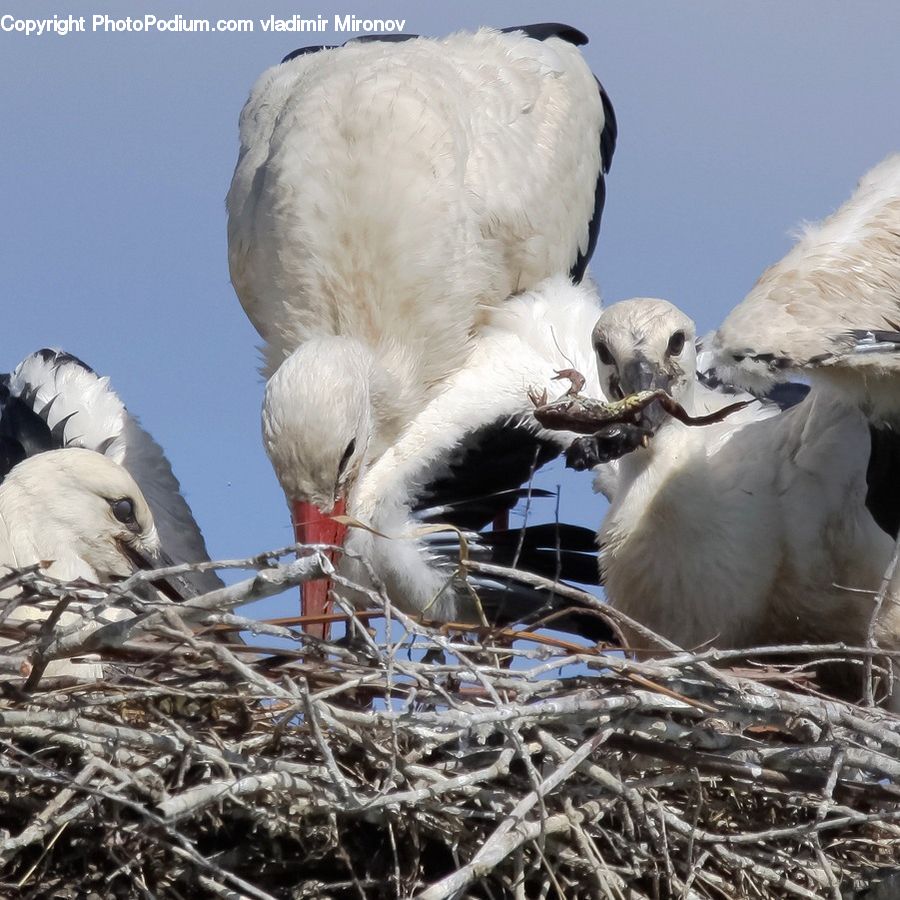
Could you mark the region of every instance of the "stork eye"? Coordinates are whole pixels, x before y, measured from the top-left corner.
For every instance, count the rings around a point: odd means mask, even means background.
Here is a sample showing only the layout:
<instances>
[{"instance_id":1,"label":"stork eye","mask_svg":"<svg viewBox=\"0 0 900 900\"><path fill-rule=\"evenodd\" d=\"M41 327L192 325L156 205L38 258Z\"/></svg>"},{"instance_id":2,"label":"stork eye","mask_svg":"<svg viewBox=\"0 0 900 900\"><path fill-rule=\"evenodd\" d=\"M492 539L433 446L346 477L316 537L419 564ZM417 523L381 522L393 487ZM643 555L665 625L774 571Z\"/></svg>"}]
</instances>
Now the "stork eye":
<instances>
[{"instance_id":1,"label":"stork eye","mask_svg":"<svg viewBox=\"0 0 900 900\"><path fill-rule=\"evenodd\" d=\"M121 498L121 499L109 501L112 513L116 519L131 530L137 530L138 527L135 516L134 504L132 500L128 498Z\"/></svg>"},{"instance_id":2,"label":"stork eye","mask_svg":"<svg viewBox=\"0 0 900 900\"><path fill-rule=\"evenodd\" d=\"M615 366L615 360L606 342L601 340L595 343L595 350L600 360L604 365L611 366Z\"/></svg>"},{"instance_id":3,"label":"stork eye","mask_svg":"<svg viewBox=\"0 0 900 900\"><path fill-rule=\"evenodd\" d=\"M345 469L355 451L356 443L354 438L349 442L339 463L338 476L340 478L344 472Z\"/></svg>"},{"instance_id":4,"label":"stork eye","mask_svg":"<svg viewBox=\"0 0 900 900\"><path fill-rule=\"evenodd\" d=\"M672 356L678 356L683 351L686 339L684 331L678 330L672 334L669 340L667 348L667 355Z\"/></svg>"}]
</instances>

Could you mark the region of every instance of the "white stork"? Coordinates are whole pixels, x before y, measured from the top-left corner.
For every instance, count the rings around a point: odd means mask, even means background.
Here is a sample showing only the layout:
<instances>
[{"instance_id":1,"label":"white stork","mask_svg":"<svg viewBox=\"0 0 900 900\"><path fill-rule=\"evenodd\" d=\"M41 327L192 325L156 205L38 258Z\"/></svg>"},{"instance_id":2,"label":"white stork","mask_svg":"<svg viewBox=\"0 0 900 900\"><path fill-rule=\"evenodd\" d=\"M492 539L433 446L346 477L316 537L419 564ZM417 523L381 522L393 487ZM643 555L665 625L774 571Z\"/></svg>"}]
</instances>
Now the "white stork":
<instances>
[{"instance_id":1,"label":"white stork","mask_svg":"<svg viewBox=\"0 0 900 900\"><path fill-rule=\"evenodd\" d=\"M126 577L139 568L149 569L160 566L160 543L150 508L139 487L126 470L111 459L90 450L73 448L39 453L16 464L0 485L0 575L8 574L9 569L41 564L45 573L64 580L86 579L98 583ZM0 592L4 608L1 618L18 621L44 620L53 610L17 601L18 589L13 586ZM85 680L102 677L102 666L94 662L53 661L43 673L49 677L72 675ZM63 627L76 624L85 610L76 603L70 604L58 622ZM128 612L110 609L101 618L109 622Z\"/></svg>"},{"instance_id":2,"label":"white stork","mask_svg":"<svg viewBox=\"0 0 900 900\"><path fill-rule=\"evenodd\" d=\"M140 486L153 514L164 554L169 563L201 562L209 559L202 535L161 447L128 411L105 377L99 376L78 358L59 350L42 349L24 359L10 375L0 375L0 480L27 457L50 450L75 447L96 451L123 466ZM222 582L214 572L194 573L179 578L180 589L201 593L220 587Z\"/></svg>"},{"instance_id":3,"label":"white stork","mask_svg":"<svg viewBox=\"0 0 900 900\"><path fill-rule=\"evenodd\" d=\"M886 158L862 178L854 195L822 224L807 227L799 241L783 259L764 272L746 298L726 318L709 345L717 374L724 380L756 389L801 373L815 383L827 381L866 412L873 421L900 422L900 392L897 379L900 368L900 153Z\"/></svg>"},{"instance_id":4,"label":"white stork","mask_svg":"<svg viewBox=\"0 0 900 900\"><path fill-rule=\"evenodd\" d=\"M686 649L708 644L723 648L804 643L866 644L874 597L890 559L893 541L867 506L871 442L868 420L856 404L825 384L812 390L803 402L784 412L769 404L750 407L714 426L688 427L655 411L647 419L656 432L647 445L620 459L617 485L599 532L600 566L609 603ZM697 381L694 322L665 300L637 299L615 304L602 314L593 333L601 384L610 395L662 387L695 416L723 403L723 397ZM880 647L900 648L900 610L886 604L875 626ZM644 647L637 635L631 636L634 647Z\"/></svg>"},{"instance_id":5,"label":"white stork","mask_svg":"<svg viewBox=\"0 0 900 900\"><path fill-rule=\"evenodd\" d=\"M528 450L510 439L528 465L511 465L499 485L475 482L474 488L516 488L534 462L536 423L519 419L528 407L527 388L546 383L556 368L589 350L586 334L563 339L568 325L597 315L597 300L590 291L548 277L569 275L580 281L596 240L616 131L612 106L576 48L585 36L565 26L535 26L503 32L487 29L438 40L418 38L399 43L365 42L295 54L259 78L242 113L240 154L228 198L230 268L238 297L263 339L267 385L263 411L264 443L290 505L298 542L341 543L344 530L327 517L348 510L395 537L407 537L411 511L443 502L428 503L430 478L459 484L458 463L479 438L492 437L493 472L502 471L505 438L498 439L502 423L524 424ZM441 618L462 613L454 590L434 592L447 573L423 558L421 543L379 554L377 537L356 534L352 541L393 588L396 602ZM323 612L328 585L321 581L304 592L305 613ZM489 348L517 345L521 355L509 362ZM559 346L547 347L552 324ZM530 348L541 329L541 353ZM469 518L475 527L491 519ZM517 495L505 493L507 509Z\"/></svg>"},{"instance_id":6,"label":"white stork","mask_svg":"<svg viewBox=\"0 0 900 900\"><path fill-rule=\"evenodd\" d=\"M685 647L711 642L720 647L813 642L864 644L900 520L900 443L893 428L900 412L897 366L900 335L895 324L900 307L900 156L892 156L867 174L853 197L821 226L809 227L787 256L763 274L746 299L729 315L704 352L716 377L761 391L798 373L812 383L807 399L783 413L762 405L714 426L691 428L655 415L649 425L658 427L649 445L621 459L612 504L600 528L601 565L610 602ZM692 412L697 412L699 392L710 393L694 376L694 329L687 317L665 301L635 300L612 306L598 320L594 335L601 384L614 394L652 386L665 387ZM900 608L888 601L878 613L874 635L882 648L900 648ZM894 691L890 705L900 709L900 692Z\"/></svg>"}]
</instances>

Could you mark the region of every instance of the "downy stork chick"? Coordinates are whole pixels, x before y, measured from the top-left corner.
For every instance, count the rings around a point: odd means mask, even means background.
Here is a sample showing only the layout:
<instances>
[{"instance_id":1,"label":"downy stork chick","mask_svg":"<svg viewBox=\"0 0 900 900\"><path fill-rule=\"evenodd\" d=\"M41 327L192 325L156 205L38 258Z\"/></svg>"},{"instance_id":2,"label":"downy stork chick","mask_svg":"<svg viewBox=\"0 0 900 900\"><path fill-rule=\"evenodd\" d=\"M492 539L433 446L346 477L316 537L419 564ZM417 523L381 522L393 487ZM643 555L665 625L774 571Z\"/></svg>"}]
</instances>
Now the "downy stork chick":
<instances>
[{"instance_id":1,"label":"downy stork chick","mask_svg":"<svg viewBox=\"0 0 900 900\"><path fill-rule=\"evenodd\" d=\"M0 486L0 564L22 566L44 560L53 561L48 571L60 578L71 579L81 577L100 582L134 573L138 561L144 563L159 552L159 539L148 504L136 483L124 468L102 455L90 450L72 448L46 452L27 459L15 466Z\"/></svg>"},{"instance_id":2,"label":"downy stork chick","mask_svg":"<svg viewBox=\"0 0 900 900\"><path fill-rule=\"evenodd\" d=\"M90 449L121 465L134 478L151 509L163 552L171 564L209 561L203 536L162 448L127 409L107 378L98 374L82 360L64 351L44 348L29 355L8 375L0 375L0 481L26 458L55 449L74 448ZM177 577L180 594L204 593L222 586L222 582L213 571L193 571Z\"/></svg>"},{"instance_id":3,"label":"downy stork chick","mask_svg":"<svg viewBox=\"0 0 900 900\"><path fill-rule=\"evenodd\" d=\"M619 398L645 390L663 389L688 410L693 407L696 361L695 330L693 323L668 302L661 300L638 299L615 304L598 321L593 329L592 340L600 382L605 394L612 398ZM664 421L665 415L656 403L645 411L643 417L654 429Z\"/></svg>"},{"instance_id":4,"label":"downy stork chick","mask_svg":"<svg viewBox=\"0 0 900 900\"><path fill-rule=\"evenodd\" d=\"M661 422L649 444L620 459L617 490L599 532L600 564L609 603L688 650L707 644L722 648L761 646L777 643L865 643L876 591L891 555L893 542L867 509L867 470L871 447L868 424L859 408L822 387L787 412L757 404L717 424L692 429L671 418ZM703 395L716 394L695 381L692 321L666 301L640 299L613 305L601 316L594 333L601 381L629 393L652 384L667 388L692 414L711 404ZM900 611L887 605L875 630L882 648L900 647ZM635 648L647 649L639 637L631 635Z\"/></svg>"},{"instance_id":5,"label":"downy stork chick","mask_svg":"<svg viewBox=\"0 0 900 900\"><path fill-rule=\"evenodd\" d=\"M896 387L900 365L900 154L894 154L869 171L860 181L854 195L822 223L805 227L799 241L783 259L766 270L743 301L727 316L710 343L715 372L724 381L759 390L800 373L814 382L827 381L865 411L872 422L900 423L900 390Z\"/></svg>"},{"instance_id":6,"label":"downy stork chick","mask_svg":"<svg viewBox=\"0 0 900 900\"><path fill-rule=\"evenodd\" d=\"M159 558L159 540L150 509L137 484L123 467L93 450L71 448L40 453L17 464L0 485L0 572L46 562L46 573L66 581L81 578L100 583L129 576L139 568L152 568L163 563ZM100 664L57 661L48 665L46 676L76 675L81 678L102 677ZM22 603L11 612L12 621L43 620L50 611ZM62 627L78 622L77 604L71 604L59 621ZM104 615L111 620L117 618L117 610L107 610ZM16 589L10 587L4 595L12 596Z\"/></svg>"}]
</instances>

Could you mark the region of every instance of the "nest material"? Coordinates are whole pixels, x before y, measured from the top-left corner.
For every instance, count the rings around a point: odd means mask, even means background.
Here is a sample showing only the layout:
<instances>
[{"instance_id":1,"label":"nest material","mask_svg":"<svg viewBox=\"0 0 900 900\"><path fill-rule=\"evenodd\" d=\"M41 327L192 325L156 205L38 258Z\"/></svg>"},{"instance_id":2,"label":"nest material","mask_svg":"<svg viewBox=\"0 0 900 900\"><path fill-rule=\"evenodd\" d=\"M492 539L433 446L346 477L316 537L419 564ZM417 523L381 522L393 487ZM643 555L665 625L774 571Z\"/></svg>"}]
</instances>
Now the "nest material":
<instances>
[{"instance_id":1,"label":"nest material","mask_svg":"<svg viewBox=\"0 0 900 900\"><path fill-rule=\"evenodd\" d=\"M277 553L249 561L254 577L181 606L142 598L142 575L114 588L61 584L32 569L14 576L19 590L51 609L71 599L130 607L135 618L106 625L86 621L68 633L41 633L41 623L0 626L9 645L0 661L0 895L27 897L470 898L883 898L900 896L892 871L900 864L900 720L881 711L823 699L805 686L801 668L750 667L747 654L673 652L667 659L642 663L545 633L430 628L406 618L373 595L388 623L373 631L366 616L349 619L347 640L325 647L288 622L258 623L229 614L241 603L300 583L331 568L324 556L313 553L293 563L279 563ZM91 652L104 661L103 683L54 685L39 675L47 659ZM226 627L254 630L263 646L247 646L221 639ZM843 659L871 660L871 650L829 650ZM742 670L714 668L710 662L737 664Z\"/></svg>"}]
</instances>

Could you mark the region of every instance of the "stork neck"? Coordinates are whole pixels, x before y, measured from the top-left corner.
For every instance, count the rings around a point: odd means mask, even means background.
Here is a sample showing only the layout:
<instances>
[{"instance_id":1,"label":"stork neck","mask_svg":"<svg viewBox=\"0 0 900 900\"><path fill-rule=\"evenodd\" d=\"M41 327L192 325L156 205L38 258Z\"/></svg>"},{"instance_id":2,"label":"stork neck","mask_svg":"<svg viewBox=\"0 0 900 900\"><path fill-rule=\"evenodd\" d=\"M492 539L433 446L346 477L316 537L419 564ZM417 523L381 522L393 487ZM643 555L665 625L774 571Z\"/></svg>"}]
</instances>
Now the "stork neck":
<instances>
[{"instance_id":1,"label":"stork neck","mask_svg":"<svg viewBox=\"0 0 900 900\"><path fill-rule=\"evenodd\" d=\"M685 440L689 440L688 428L676 420L667 417L652 436L647 447L639 447L622 458L620 462L620 476L624 483L630 482L642 475L652 466L655 472L661 473L676 466L680 456L680 444Z\"/></svg>"},{"instance_id":2,"label":"stork neck","mask_svg":"<svg viewBox=\"0 0 900 900\"><path fill-rule=\"evenodd\" d=\"M394 445L405 430L425 404L427 389L422 384L414 363L401 348L391 345L374 348L368 388L375 429L369 455L370 462L377 459L390 447Z\"/></svg>"}]
</instances>

